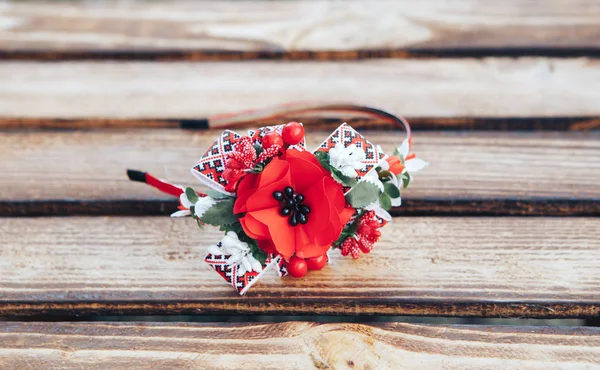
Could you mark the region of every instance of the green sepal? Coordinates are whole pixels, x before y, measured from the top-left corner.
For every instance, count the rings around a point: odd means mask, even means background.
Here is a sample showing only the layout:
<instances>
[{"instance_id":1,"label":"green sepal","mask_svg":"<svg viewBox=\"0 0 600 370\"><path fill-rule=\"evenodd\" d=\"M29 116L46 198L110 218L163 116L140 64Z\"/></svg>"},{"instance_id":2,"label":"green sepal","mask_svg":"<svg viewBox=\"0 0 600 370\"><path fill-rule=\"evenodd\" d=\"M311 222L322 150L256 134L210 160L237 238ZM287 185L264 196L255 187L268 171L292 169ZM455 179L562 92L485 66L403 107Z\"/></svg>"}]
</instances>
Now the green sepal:
<instances>
[{"instance_id":1,"label":"green sepal","mask_svg":"<svg viewBox=\"0 0 600 370\"><path fill-rule=\"evenodd\" d=\"M186 196L191 203L195 203L197 202L199 198L195 191L190 187L185 188L185 192Z\"/></svg>"},{"instance_id":2,"label":"green sepal","mask_svg":"<svg viewBox=\"0 0 600 370\"><path fill-rule=\"evenodd\" d=\"M376 201L381 193L380 188L376 185L365 181L361 181L356 184L349 192L345 197L346 201L355 208L363 208L372 203Z\"/></svg>"},{"instance_id":3,"label":"green sepal","mask_svg":"<svg viewBox=\"0 0 600 370\"><path fill-rule=\"evenodd\" d=\"M231 198L225 200L219 201L205 211L200 218L203 223L208 224L215 226L229 225L234 223L238 221L237 217L233 213L233 207L235 199Z\"/></svg>"},{"instance_id":4,"label":"green sepal","mask_svg":"<svg viewBox=\"0 0 600 370\"><path fill-rule=\"evenodd\" d=\"M405 188L406 189L410 183L410 175L406 172L401 175L401 179L403 184L403 188Z\"/></svg>"},{"instance_id":5,"label":"green sepal","mask_svg":"<svg viewBox=\"0 0 600 370\"><path fill-rule=\"evenodd\" d=\"M248 172L251 173L257 174L263 171L264 167L264 165L260 163L253 168L253 169Z\"/></svg>"},{"instance_id":6,"label":"green sepal","mask_svg":"<svg viewBox=\"0 0 600 370\"><path fill-rule=\"evenodd\" d=\"M387 182L383 184L384 186L384 193L393 199L396 198L400 197L400 192L394 183Z\"/></svg>"}]
</instances>

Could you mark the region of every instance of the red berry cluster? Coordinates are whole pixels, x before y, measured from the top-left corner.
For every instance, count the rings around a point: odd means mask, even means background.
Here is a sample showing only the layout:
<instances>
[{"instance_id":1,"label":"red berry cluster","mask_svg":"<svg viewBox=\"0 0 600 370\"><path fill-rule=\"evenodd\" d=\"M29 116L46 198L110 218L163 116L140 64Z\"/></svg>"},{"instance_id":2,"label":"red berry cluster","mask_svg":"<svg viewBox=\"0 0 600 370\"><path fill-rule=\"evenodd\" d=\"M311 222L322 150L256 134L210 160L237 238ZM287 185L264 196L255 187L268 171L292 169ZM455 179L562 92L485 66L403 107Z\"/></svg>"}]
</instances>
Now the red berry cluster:
<instances>
[{"instance_id":1,"label":"red berry cluster","mask_svg":"<svg viewBox=\"0 0 600 370\"><path fill-rule=\"evenodd\" d=\"M253 145L253 138L246 136L243 137L235 144L234 151L228 154L223 177L228 183L224 190L234 192L239 181L248 171L254 168L257 164L265 162L281 153L285 145L295 145L301 142L304 137L304 128L299 122L289 122L283 128L281 134L275 131L268 133L261 139L263 150L257 158L256 150Z\"/></svg>"},{"instance_id":2,"label":"red berry cluster","mask_svg":"<svg viewBox=\"0 0 600 370\"><path fill-rule=\"evenodd\" d=\"M244 136L235 144L234 151L228 154L228 158L226 164L227 168L236 169L248 169L252 168L257 157L255 148L252 143L252 139L248 136Z\"/></svg>"},{"instance_id":3,"label":"red berry cluster","mask_svg":"<svg viewBox=\"0 0 600 370\"><path fill-rule=\"evenodd\" d=\"M358 259L361 251L366 254L372 250L373 244L379 240L381 233L378 229L382 226L378 220L374 211L367 211L360 219L355 235L347 238L341 245L341 252L343 256L351 255L353 259Z\"/></svg>"},{"instance_id":4,"label":"red berry cluster","mask_svg":"<svg viewBox=\"0 0 600 370\"><path fill-rule=\"evenodd\" d=\"M282 146L278 145L273 145L263 150L256 160L256 163L262 163L278 155L282 150Z\"/></svg>"},{"instance_id":5,"label":"red berry cluster","mask_svg":"<svg viewBox=\"0 0 600 370\"><path fill-rule=\"evenodd\" d=\"M238 182L246 173L245 171L254 167L254 163L257 158L256 151L252 143L252 139L247 136L243 137L235 144L234 151L228 154L225 169L223 173L223 178L229 182L225 188L226 191L234 192Z\"/></svg>"}]
</instances>

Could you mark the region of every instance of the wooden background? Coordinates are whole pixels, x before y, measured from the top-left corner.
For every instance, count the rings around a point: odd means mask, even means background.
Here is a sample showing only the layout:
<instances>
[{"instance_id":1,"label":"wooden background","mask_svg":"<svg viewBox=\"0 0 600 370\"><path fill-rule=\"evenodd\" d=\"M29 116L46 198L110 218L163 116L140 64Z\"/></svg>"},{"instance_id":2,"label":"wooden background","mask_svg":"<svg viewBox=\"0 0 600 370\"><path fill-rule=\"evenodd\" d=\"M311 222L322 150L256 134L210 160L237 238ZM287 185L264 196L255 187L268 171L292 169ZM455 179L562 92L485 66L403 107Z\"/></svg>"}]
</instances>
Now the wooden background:
<instances>
[{"instance_id":1,"label":"wooden background","mask_svg":"<svg viewBox=\"0 0 600 370\"><path fill-rule=\"evenodd\" d=\"M600 365L600 330L593 327L523 327L402 324L319 324L306 322L218 324L50 322L104 315L194 315L398 315L497 318L574 318L596 322L600 314L600 68L600 3L594 0L508 1L497 2L470 0L426 1L213 1L1 2L0 12L0 315L7 321L0 325L0 368L229 368L243 365L248 368L584 368ZM206 245L220 237L214 229L200 234L193 224L166 216L177 206L173 199L125 178L125 168L137 168L179 183L194 184L188 170L219 131L197 128L209 115L300 100L325 102L356 101L388 108L407 116L415 130L414 151L432 164L418 175L375 251L355 262L335 254L329 267L301 279L266 277L241 298L202 262ZM403 138L364 118L330 115L300 117L312 129L307 140L314 145L342 120L364 129L367 137L389 149Z\"/></svg>"}]
</instances>

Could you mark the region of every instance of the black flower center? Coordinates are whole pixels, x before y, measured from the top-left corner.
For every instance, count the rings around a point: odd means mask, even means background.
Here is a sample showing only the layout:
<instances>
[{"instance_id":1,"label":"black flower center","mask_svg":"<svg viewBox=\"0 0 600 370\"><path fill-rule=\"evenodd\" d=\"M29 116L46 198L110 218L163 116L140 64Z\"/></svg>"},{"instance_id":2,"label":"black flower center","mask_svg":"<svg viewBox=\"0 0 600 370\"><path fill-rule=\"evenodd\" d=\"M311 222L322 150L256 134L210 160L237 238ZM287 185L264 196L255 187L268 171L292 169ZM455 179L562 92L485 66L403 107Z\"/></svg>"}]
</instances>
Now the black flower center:
<instances>
[{"instance_id":1,"label":"black flower center","mask_svg":"<svg viewBox=\"0 0 600 370\"><path fill-rule=\"evenodd\" d=\"M292 226L296 226L299 224L306 224L308 220L307 216L310 212L310 208L303 203L305 199L303 195L295 193L292 187L288 186L282 191L276 191L272 194L274 199L280 201L281 208L280 209L280 214L285 217L289 217L287 222Z\"/></svg>"}]
</instances>

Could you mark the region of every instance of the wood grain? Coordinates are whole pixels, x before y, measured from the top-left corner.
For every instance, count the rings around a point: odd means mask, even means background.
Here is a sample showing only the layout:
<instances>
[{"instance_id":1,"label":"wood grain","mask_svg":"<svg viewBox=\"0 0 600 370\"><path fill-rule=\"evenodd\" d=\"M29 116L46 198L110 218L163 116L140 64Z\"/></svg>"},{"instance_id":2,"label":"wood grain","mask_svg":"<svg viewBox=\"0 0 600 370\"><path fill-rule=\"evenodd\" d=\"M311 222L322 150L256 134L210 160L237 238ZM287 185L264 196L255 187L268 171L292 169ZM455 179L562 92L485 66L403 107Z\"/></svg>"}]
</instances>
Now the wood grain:
<instances>
[{"instance_id":1,"label":"wood grain","mask_svg":"<svg viewBox=\"0 0 600 370\"><path fill-rule=\"evenodd\" d=\"M356 62L282 62L272 61L217 63L68 62L56 63L7 62L0 64L0 109L1 116L19 118L82 118L113 119L117 118L190 119L205 118L211 114L258 108L268 105L308 100L322 102L356 101L383 107L407 116L445 117L508 117L599 116L600 111L598 91L594 82L600 80L600 60L582 58L576 59L523 58L517 59L485 58L480 59L396 60L376 60Z\"/></svg>"},{"instance_id":2,"label":"wood grain","mask_svg":"<svg viewBox=\"0 0 600 370\"><path fill-rule=\"evenodd\" d=\"M150 217L5 218L0 224L2 247L0 254L0 315L19 316L27 315L220 314L402 315L433 315L499 317L593 317L600 314L600 295L597 288L600 281L600 218L460 218L398 217L384 229L382 238L371 253L356 260L344 258L336 251L331 253L331 263L325 270L310 273L303 279L279 278L275 272L266 276L242 298L202 261L208 245L219 240L223 234L212 228L201 232L191 220Z\"/></svg>"},{"instance_id":3,"label":"wood grain","mask_svg":"<svg viewBox=\"0 0 600 370\"><path fill-rule=\"evenodd\" d=\"M388 369L416 369L429 368L462 369L468 368L505 369L591 368L600 364L600 328L575 328L472 326L435 326L395 323L379 325L349 324L321 324L301 322L292 322L276 324L226 324L134 323L83 323L0 323L0 366L13 369L30 368L144 369L148 368L219 369L238 368L243 363L244 369L327 369L331 368Z\"/></svg>"},{"instance_id":4,"label":"wood grain","mask_svg":"<svg viewBox=\"0 0 600 370\"><path fill-rule=\"evenodd\" d=\"M304 1L291 2L247 1L242 4L234 1L204 2L144 2L116 1L105 3L76 2L16 3L3 3L0 9L0 57L6 59L126 59L155 60L225 60L275 58L300 60L309 59L349 59L387 57L443 56L600 55L597 26L600 21L600 8L594 0L560 1L518 1L486 2L471 0L425 2L413 0L400 2L388 1L355 1L339 3Z\"/></svg>"},{"instance_id":5,"label":"wood grain","mask_svg":"<svg viewBox=\"0 0 600 370\"><path fill-rule=\"evenodd\" d=\"M125 215L168 214L177 207L175 200L143 184L130 182L125 175L126 168L143 170L170 181L202 188L188 170L219 134L215 131L195 131L160 129L106 131L38 132L0 132L0 215L105 214ZM415 175L415 183L404 192L405 205L398 212L415 215L438 214L477 214L546 215L600 215L600 161L600 137L598 133L488 133L416 133L413 148L418 155L431 163L430 167ZM388 152L403 139L403 134L383 131L365 131L365 136ZM329 133L317 131L308 135L309 148L316 147Z\"/></svg>"}]
</instances>

